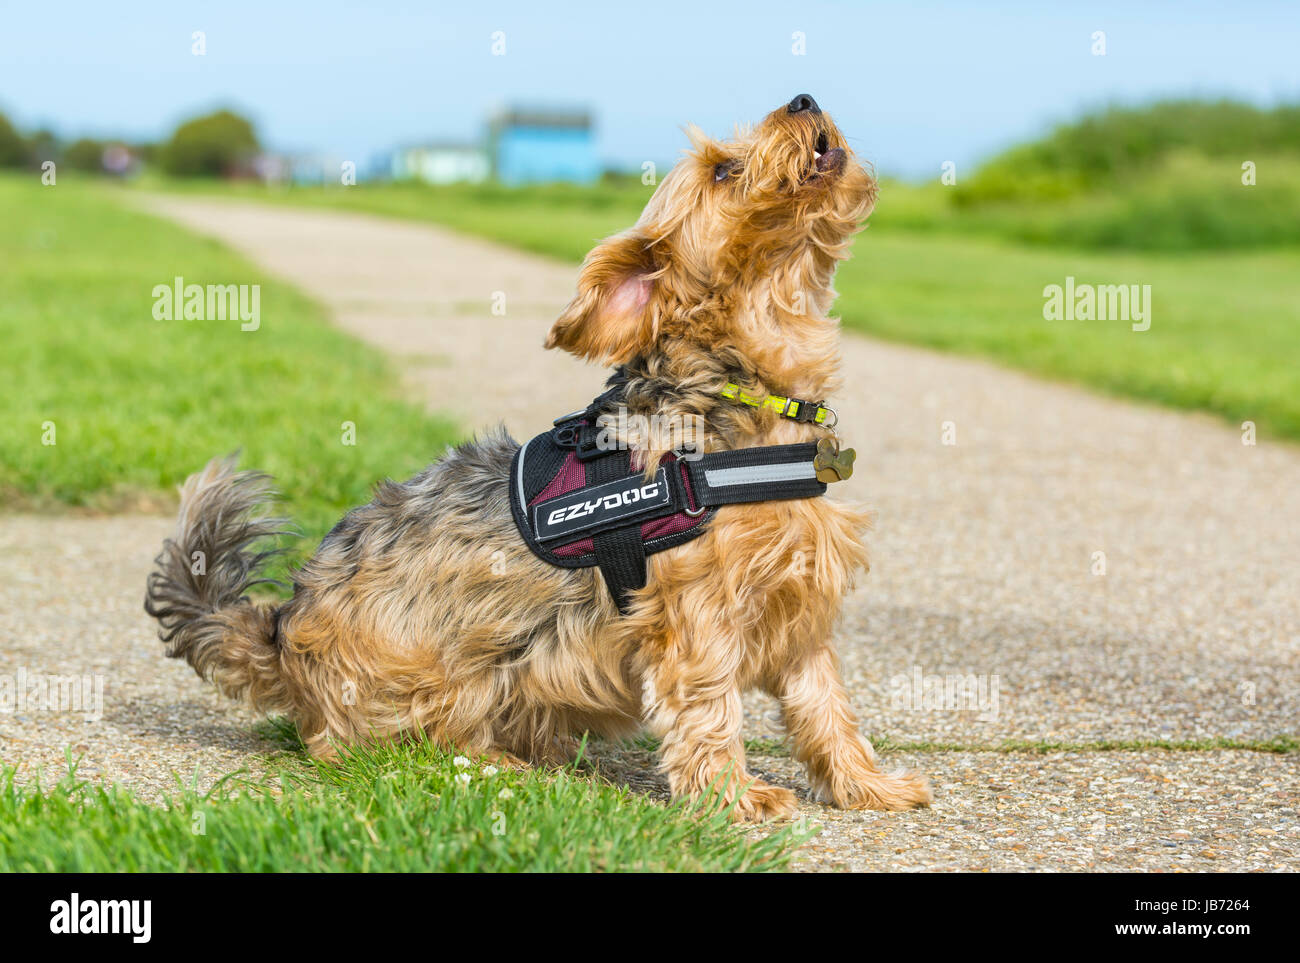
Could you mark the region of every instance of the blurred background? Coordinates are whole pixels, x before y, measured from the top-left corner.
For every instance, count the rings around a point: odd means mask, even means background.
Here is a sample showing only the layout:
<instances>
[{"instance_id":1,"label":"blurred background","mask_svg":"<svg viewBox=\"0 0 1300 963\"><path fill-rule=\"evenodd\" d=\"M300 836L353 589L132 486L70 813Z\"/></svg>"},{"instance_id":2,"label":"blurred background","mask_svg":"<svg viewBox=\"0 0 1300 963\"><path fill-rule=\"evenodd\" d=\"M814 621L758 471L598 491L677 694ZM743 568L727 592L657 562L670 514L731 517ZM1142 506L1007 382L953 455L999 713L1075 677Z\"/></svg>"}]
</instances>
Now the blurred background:
<instances>
[{"instance_id":1,"label":"blurred background","mask_svg":"<svg viewBox=\"0 0 1300 963\"><path fill-rule=\"evenodd\" d=\"M876 336L971 354L1100 390L1255 423L1277 437L1300 438L1300 86L1296 8L1289 3L883 4L609 5L303 4L140 4L7 7L0 36L0 197L3 220L0 315L10 385L0 413L0 492L9 504L108 507L151 502L210 453L243 444L323 519L364 493L372 478L418 465L433 445L464 431L392 394L386 360L342 338L303 294L267 279L263 296L280 321L253 345L224 326L197 324L160 333L147 292L176 275L238 282L263 276L233 254L138 212L130 197L155 193L232 196L274 204L355 210L439 224L575 264L598 238L629 225L684 146L687 122L720 136L805 90L815 96L882 180L878 207L838 281L845 326ZM1073 276L1081 283L1152 285L1152 327L1137 335L1124 323L1056 323L1043 318L1044 288ZM395 439L335 465L311 453L314 432L335 431L334 408L384 417ZM73 447L33 443L46 423ZM280 442L289 426L304 443L301 458Z\"/></svg>"}]
</instances>

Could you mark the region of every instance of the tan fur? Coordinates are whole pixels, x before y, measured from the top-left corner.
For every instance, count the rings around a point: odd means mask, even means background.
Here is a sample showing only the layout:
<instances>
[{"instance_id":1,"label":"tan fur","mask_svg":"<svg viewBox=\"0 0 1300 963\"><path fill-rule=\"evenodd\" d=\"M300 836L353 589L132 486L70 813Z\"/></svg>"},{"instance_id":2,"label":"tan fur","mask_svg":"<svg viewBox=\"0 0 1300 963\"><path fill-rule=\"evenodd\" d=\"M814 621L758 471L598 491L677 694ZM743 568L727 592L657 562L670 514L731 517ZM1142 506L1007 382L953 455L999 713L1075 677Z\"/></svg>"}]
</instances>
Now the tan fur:
<instances>
[{"instance_id":1,"label":"tan fur","mask_svg":"<svg viewBox=\"0 0 1300 963\"><path fill-rule=\"evenodd\" d=\"M228 692L295 718L312 752L424 730L435 740L471 752L548 764L569 758L583 731L619 738L647 726L662 739L661 760L675 795L698 796L714 783L724 790L742 820L786 816L795 808L791 791L750 780L741 741L742 692L757 686L779 698L794 748L819 798L842 807L897 809L930 801L924 778L880 772L844 692L830 639L844 596L866 564L866 514L828 498L723 506L700 538L651 557L649 582L620 617L596 569L557 569L533 557L514 529L505 485L515 442L498 432L461 446L405 484L381 484L373 502L348 514L297 576L295 597L282 607L256 606L229 588L201 615L168 562L200 542L193 516L213 512L244 477L225 464L190 482L179 530L151 581L150 604L168 629L174 650ZM635 414L702 418L705 450L817 440L825 430L720 400L719 389L734 380L750 395L777 394L819 400L836 390L838 323L828 318L834 269L871 206L876 187L827 115L781 109L726 144L692 131L693 151L665 178L634 228L597 246L583 263L576 297L555 324L546 345L627 369L626 407ZM675 442L654 436L633 440L648 471ZM817 172L812 155L819 137L845 153L837 169Z\"/></svg>"}]
</instances>

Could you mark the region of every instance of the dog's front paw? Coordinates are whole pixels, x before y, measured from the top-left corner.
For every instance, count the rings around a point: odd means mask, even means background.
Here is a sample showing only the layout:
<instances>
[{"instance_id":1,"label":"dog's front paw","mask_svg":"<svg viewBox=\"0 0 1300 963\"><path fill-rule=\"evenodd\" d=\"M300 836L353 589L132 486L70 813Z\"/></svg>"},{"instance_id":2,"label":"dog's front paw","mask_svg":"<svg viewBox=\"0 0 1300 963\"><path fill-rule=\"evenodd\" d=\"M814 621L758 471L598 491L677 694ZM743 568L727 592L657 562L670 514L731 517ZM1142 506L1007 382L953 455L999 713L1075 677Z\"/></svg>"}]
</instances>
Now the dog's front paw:
<instances>
[{"instance_id":1,"label":"dog's front paw","mask_svg":"<svg viewBox=\"0 0 1300 963\"><path fill-rule=\"evenodd\" d=\"M928 780L922 774L903 771L888 774L875 771L835 779L819 793L839 808L896 811L931 805L933 796Z\"/></svg>"},{"instance_id":2,"label":"dog's front paw","mask_svg":"<svg viewBox=\"0 0 1300 963\"><path fill-rule=\"evenodd\" d=\"M793 792L788 789L756 781L747 788L736 803L730 814L734 820L744 822L759 822L790 817L796 810L796 798Z\"/></svg>"}]
</instances>

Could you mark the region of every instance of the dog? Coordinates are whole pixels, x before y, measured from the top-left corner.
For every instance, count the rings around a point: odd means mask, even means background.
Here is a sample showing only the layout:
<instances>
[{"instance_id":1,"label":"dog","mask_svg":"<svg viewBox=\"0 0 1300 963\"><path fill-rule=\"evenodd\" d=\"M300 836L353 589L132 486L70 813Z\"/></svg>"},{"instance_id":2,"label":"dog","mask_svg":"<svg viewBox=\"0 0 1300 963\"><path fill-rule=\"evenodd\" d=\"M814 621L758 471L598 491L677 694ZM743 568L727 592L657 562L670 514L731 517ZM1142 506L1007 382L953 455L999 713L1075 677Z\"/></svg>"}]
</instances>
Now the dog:
<instances>
[{"instance_id":1,"label":"dog","mask_svg":"<svg viewBox=\"0 0 1300 963\"><path fill-rule=\"evenodd\" d=\"M287 602L253 601L246 596L284 523L269 516L274 496L268 476L236 469L234 457L215 460L182 487L177 534L166 542L147 583L146 611L158 620L168 656L182 658L226 695L294 720L311 754L329 759L342 747L425 732L435 743L514 765L556 765L571 760L584 732L619 739L647 729L660 739L660 762L674 797L722 799L740 821L782 818L795 812L796 795L748 774L742 738L742 692L758 686L779 700L795 758L805 766L816 799L846 808L899 809L930 803L929 783L918 774L881 772L846 695L831 638L844 596L867 567L865 512L825 497L723 505L695 539L650 556L645 585L630 592L621 611L594 568L559 568L538 558L521 539L509 505L509 469L520 446L501 427L452 450L406 483L381 482L371 502L346 514L297 573ZM621 371L626 409L655 425L695 419L704 452L818 441L827 428L719 396L728 383L755 399L778 395L821 400L836 390L838 322L828 317L834 271L875 202L876 184L829 116L803 94L725 142L688 127L692 147L661 182L634 227L597 245L584 261L575 296L549 332L545 345ZM677 441L652 431L634 438L634 464L651 472Z\"/></svg>"}]
</instances>

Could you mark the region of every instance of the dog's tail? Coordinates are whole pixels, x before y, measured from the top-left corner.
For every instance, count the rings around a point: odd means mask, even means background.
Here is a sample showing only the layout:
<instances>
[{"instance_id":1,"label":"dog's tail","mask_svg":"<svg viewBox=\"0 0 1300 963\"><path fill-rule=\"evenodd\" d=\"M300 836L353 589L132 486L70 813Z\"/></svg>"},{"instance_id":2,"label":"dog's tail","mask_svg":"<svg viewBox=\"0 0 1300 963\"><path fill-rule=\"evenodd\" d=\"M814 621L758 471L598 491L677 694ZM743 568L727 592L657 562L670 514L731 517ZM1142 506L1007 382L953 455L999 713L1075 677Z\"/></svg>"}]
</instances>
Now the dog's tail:
<instances>
[{"instance_id":1,"label":"dog's tail","mask_svg":"<svg viewBox=\"0 0 1300 963\"><path fill-rule=\"evenodd\" d=\"M200 472L189 477L182 489L178 526L173 538L166 540L147 582L145 611L160 623L159 633L169 657L186 659L201 677L214 683L224 695L247 701L264 712L288 712L288 691L280 671L276 605L253 603L244 594L252 587L269 581L258 577L258 569L276 550L254 550L254 544L286 533L284 520L268 516L268 509L275 497L269 476L254 471L236 472L237 454L213 460Z\"/></svg>"}]
</instances>

